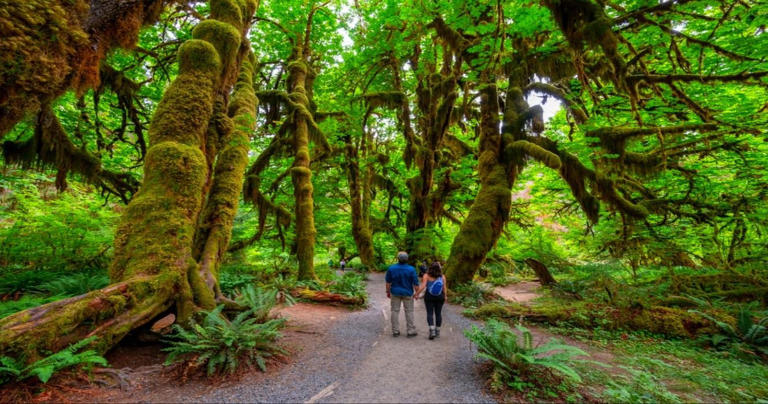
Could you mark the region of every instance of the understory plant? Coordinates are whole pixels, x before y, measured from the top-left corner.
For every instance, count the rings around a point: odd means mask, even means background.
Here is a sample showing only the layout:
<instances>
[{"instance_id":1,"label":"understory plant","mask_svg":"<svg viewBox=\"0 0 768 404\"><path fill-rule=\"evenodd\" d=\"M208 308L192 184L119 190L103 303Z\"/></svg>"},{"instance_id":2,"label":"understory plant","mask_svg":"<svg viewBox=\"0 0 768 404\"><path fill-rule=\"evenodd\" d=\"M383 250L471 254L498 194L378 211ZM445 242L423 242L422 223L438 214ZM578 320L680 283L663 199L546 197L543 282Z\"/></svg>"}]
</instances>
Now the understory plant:
<instances>
[{"instance_id":1,"label":"understory plant","mask_svg":"<svg viewBox=\"0 0 768 404\"><path fill-rule=\"evenodd\" d=\"M261 323L266 322L269 318L270 312L277 302L277 297L278 291L275 289L269 289L257 287L249 285L241 289L236 301L240 304L249 308L252 318L256 319L257 322Z\"/></svg>"},{"instance_id":2,"label":"understory plant","mask_svg":"<svg viewBox=\"0 0 768 404\"><path fill-rule=\"evenodd\" d=\"M454 304L455 303L468 308L476 308L494 300L498 300L498 296L493 292L493 288L489 285L472 282L471 283L463 284L455 286L451 291L451 298Z\"/></svg>"},{"instance_id":3,"label":"understory plant","mask_svg":"<svg viewBox=\"0 0 768 404\"><path fill-rule=\"evenodd\" d=\"M162 350L169 353L165 364L188 360L198 365L205 365L208 376L218 372L233 373L238 367L243 358L249 366L256 364L260 370L266 371L265 359L287 353L275 342L282 336L279 330L285 325L285 319L273 319L261 323L258 316L254 317L254 308L239 313L233 320L228 320L222 313L224 306L222 305L209 312L205 312L201 323L192 322L188 329L174 324L174 333L166 340L170 345Z\"/></svg>"},{"instance_id":4,"label":"understory plant","mask_svg":"<svg viewBox=\"0 0 768 404\"><path fill-rule=\"evenodd\" d=\"M521 335L512 330L506 323L489 318L482 329L473 325L471 329L464 330L464 334L469 340L477 345L478 352L477 357L489 360L493 366L492 387L498 391L508 387L522 386L521 382L532 381L535 376L543 371L554 371L576 382L580 382L582 377L570 366L577 356L587 356L585 352L575 347L563 343L556 339L551 339L541 346L534 346L532 335L528 329L520 325L515 326Z\"/></svg>"},{"instance_id":5,"label":"understory plant","mask_svg":"<svg viewBox=\"0 0 768 404\"><path fill-rule=\"evenodd\" d=\"M351 297L359 298L366 302L367 296L366 285L364 279L364 275L354 272L344 272L342 276L336 276L332 282L330 283L328 287L331 292Z\"/></svg>"},{"instance_id":6,"label":"understory plant","mask_svg":"<svg viewBox=\"0 0 768 404\"><path fill-rule=\"evenodd\" d=\"M705 318L715 324L721 332L705 336L706 342L717 348L723 348L733 343L744 352L757 353L768 356L768 316L755 319L754 313L746 307L740 307L735 327L728 323L719 320L705 313L695 310L690 310L691 313L695 313Z\"/></svg>"},{"instance_id":7,"label":"understory plant","mask_svg":"<svg viewBox=\"0 0 768 404\"><path fill-rule=\"evenodd\" d=\"M58 352L52 354L28 365L22 360L18 360L11 357L5 356L0 357L0 385L12 381L20 381L35 376L42 382L46 383L54 373L69 367L78 366L89 368L95 365L108 366L107 360L93 350L81 350L95 341L97 337L93 336L77 342Z\"/></svg>"}]
</instances>

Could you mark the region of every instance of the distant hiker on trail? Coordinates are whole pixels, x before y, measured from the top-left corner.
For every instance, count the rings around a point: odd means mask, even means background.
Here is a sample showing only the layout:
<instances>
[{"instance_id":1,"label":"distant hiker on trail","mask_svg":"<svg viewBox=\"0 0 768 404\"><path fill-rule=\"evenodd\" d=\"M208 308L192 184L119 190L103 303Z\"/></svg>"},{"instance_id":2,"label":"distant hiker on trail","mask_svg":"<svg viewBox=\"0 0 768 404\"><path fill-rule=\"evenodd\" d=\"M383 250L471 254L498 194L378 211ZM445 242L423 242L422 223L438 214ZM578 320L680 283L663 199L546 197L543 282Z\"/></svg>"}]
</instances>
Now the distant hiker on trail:
<instances>
[{"instance_id":1,"label":"distant hiker on trail","mask_svg":"<svg viewBox=\"0 0 768 404\"><path fill-rule=\"evenodd\" d=\"M347 263L345 259L343 257L340 262L340 266L342 273L345 269L346 263Z\"/></svg>"},{"instance_id":2,"label":"distant hiker on trail","mask_svg":"<svg viewBox=\"0 0 768 404\"><path fill-rule=\"evenodd\" d=\"M408 254L405 252L399 252L397 256L398 263L390 266L386 273L386 291L387 297L391 299L391 323L393 336L396 337L400 335L399 326L399 315L401 302L404 308L407 327L407 337L413 337L417 335L413 314L414 308L414 302L413 295L419 285L419 281L415 268L408 264Z\"/></svg>"},{"instance_id":3,"label":"distant hiker on trail","mask_svg":"<svg viewBox=\"0 0 768 404\"><path fill-rule=\"evenodd\" d=\"M427 271L428 267L426 260L422 260L422 261L419 265L419 273L418 275L420 279L422 278Z\"/></svg>"},{"instance_id":4,"label":"distant hiker on trail","mask_svg":"<svg viewBox=\"0 0 768 404\"><path fill-rule=\"evenodd\" d=\"M415 298L418 299L420 293L426 289L424 296L424 301L427 313L427 320L429 327L429 339L432 340L440 335L440 328L442 324L442 317L441 312L447 296L447 284L439 262L433 262L427 271L423 276L421 286L415 293ZM433 319L433 312L434 314L434 322Z\"/></svg>"}]
</instances>

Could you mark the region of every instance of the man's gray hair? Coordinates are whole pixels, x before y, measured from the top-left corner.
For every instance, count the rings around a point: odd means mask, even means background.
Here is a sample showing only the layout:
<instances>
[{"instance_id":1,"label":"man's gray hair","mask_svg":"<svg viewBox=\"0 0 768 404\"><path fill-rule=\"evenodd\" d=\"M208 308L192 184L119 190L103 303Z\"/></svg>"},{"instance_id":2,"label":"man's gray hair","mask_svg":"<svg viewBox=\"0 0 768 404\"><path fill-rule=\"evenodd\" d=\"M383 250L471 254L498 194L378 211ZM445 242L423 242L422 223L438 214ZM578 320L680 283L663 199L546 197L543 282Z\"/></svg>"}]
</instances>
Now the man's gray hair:
<instances>
[{"instance_id":1,"label":"man's gray hair","mask_svg":"<svg viewBox=\"0 0 768 404\"><path fill-rule=\"evenodd\" d=\"M397 254L398 263L403 264L407 263L409 258L407 253L403 251L402 251Z\"/></svg>"}]
</instances>

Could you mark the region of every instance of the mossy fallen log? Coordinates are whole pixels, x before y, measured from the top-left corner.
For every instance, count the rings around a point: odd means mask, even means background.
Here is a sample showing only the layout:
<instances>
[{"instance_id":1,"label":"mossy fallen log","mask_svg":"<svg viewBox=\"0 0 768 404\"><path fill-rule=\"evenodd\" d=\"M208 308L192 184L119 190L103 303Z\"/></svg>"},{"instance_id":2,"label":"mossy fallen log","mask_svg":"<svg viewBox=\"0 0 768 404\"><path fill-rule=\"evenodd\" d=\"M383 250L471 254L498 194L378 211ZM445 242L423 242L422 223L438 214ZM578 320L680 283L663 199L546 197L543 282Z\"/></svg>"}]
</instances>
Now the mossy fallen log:
<instances>
[{"instance_id":1,"label":"mossy fallen log","mask_svg":"<svg viewBox=\"0 0 768 404\"><path fill-rule=\"evenodd\" d=\"M307 300L314 302L349 305L361 305L365 304L365 299L361 297L348 296L327 291L319 291L306 288L293 289L292 295L295 297Z\"/></svg>"},{"instance_id":2,"label":"mossy fallen log","mask_svg":"<svg viewBox=\"0 0 768 404\"><path fill-rule=\"evenodd\" d=\"M701 316L682 309L659 306L653 306L646 308L617 308L605 304L586 302L573 302L566 305L551 304L530 306L525 306L509 302L492 302L473 310L468 310L464 313L473 318L482 319L491 317L513 319L520 318L533 322L553 324L567 324L575 327L588 328L598 327L610 330L642 330L677 338L693 338L700 335L718 332L715 324ZM717 310L707 310L708 314L721 321L735 325L735 319L724 312Z\"/></svg>"}]
</instances>

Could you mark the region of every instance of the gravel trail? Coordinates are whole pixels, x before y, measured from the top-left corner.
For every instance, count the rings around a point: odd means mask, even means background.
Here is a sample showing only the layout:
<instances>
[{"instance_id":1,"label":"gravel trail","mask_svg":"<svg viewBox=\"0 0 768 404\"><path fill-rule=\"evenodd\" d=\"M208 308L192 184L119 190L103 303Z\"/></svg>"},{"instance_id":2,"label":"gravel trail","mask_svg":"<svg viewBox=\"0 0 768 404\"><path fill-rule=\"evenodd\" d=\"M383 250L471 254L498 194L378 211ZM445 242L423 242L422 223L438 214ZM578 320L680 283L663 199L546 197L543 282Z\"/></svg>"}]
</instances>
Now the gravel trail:
<instances>
[{"instance_id":1,"label":"gravel trail","mask_svg":"<svg viewBox=\"0 0 768 404\"><path fill-rule=\"evenodd\" d=\"M392 337L389 322L389 300L385 295L384 274L373 273L369 275L367 287L370 303L368 310L346 314L334 323L327 335L321 337L292 363L254 383L244 379L235 385L220 388L203 396L194 397L194 401L217 402L428 402L492 402L494 398L484 393L482 378L477 374L477 363L473 360L474 350L461 332L470 326L471 322L460 314L461 307L446 305L443 310L443 325L440 338L431 341L427 339L426 311L421 300L415 303L415 317L419 336L412 338ZM401 309L401 328L405 328L404 313Z\"/></svg>"}]
</instances>

